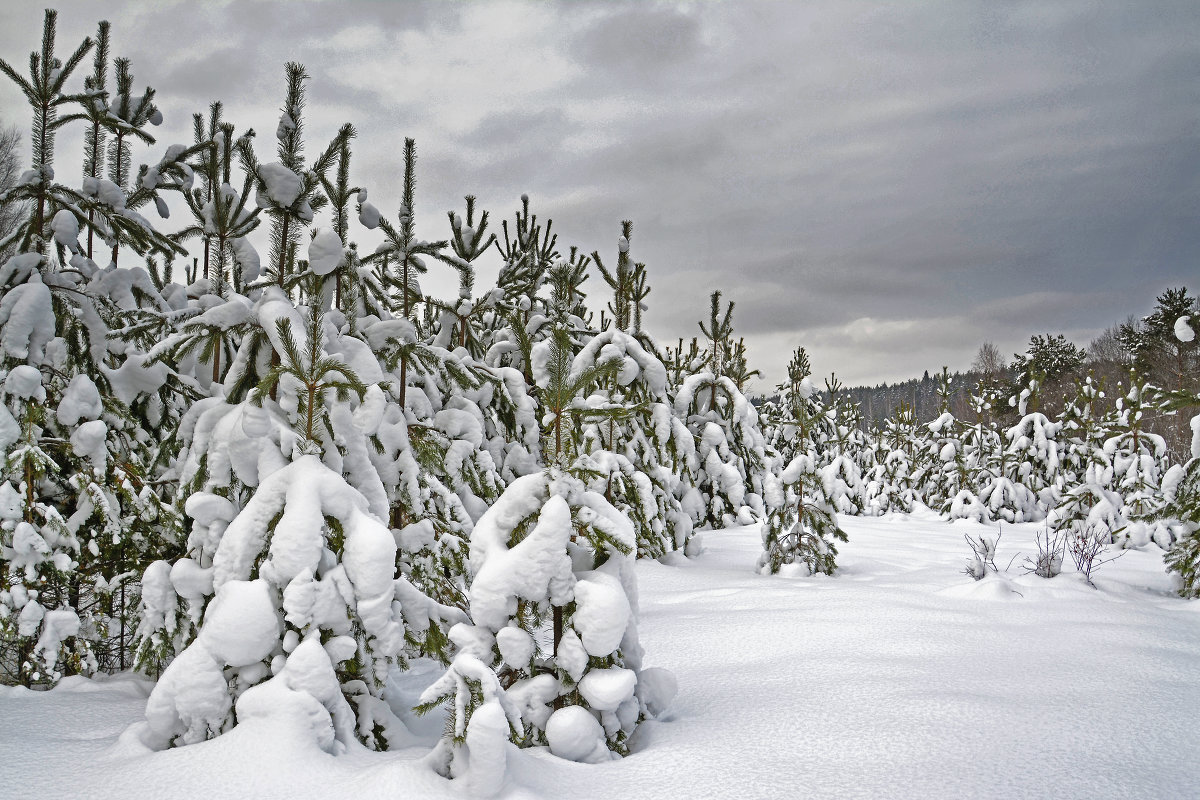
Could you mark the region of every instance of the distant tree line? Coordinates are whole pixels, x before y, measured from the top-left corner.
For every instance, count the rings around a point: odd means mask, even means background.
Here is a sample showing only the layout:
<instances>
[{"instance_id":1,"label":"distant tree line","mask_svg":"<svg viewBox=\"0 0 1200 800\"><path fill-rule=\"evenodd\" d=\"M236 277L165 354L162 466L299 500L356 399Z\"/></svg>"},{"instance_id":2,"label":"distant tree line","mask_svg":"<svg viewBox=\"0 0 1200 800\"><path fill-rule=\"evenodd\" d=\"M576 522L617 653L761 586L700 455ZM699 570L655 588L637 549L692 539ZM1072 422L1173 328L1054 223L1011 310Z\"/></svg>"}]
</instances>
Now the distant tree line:
<instances>
[{"instance_id":1,"label":"distant tree line","mask_svg":"<svg viewBox=\"0 0 1200 800\"><path fill-rule=\"evenodd\" d=\"M1019 397L1032 381L1038 386L1035 409L1052 416L1060 413L1075 392L1076 383L1089 375L1104 394L1100 401L1103 410L1109 410L1129 386L1149 384L1165 393L1195 394L1200 388L1200 342L1181 342L1174 334L1174 322L1183 316L1200 317L1200 301L1184 287L1168 289L1157 297L1153 312L1141 318L1132 315L1110 326L1083 348L1067 340L1063 334L1032 335L1026 350L1007 360L992 341L982 343L968 371L951 373L950 410L959 418L967 416L972 396L982 385L1000 391L1004 396ZM934 419L940 410L937 376L926 370L922 377L894 383L846 387L826 381L824 394L829 402L837 395L860 406L862 430L881 426L903 406L921 420ZM1186 458L1192 436L1187 422L1199 409L1189 405L1181 410L1164 410L1154 407L1147 410L1146 429L1163 437L1175 460ZM996 422L1010 423L1020 417L1016 404L993 409Z\"/></svg>"}]
</instances>

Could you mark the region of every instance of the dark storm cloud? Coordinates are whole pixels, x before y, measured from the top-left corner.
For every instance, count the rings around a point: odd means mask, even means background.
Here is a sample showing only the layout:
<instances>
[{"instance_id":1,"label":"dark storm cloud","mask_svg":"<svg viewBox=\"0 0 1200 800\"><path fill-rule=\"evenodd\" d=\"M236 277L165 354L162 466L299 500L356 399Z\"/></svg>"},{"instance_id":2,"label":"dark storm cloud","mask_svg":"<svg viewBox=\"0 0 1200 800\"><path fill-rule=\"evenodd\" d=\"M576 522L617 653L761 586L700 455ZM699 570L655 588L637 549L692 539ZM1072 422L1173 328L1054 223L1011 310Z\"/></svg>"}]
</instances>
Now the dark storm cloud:
<instances>
[{"instance_id":1,"label":"dark storm cloud","mask_svg":"<svg viewBox=\"0 0 1200 800\"><path fill-rule=\"evenodd\" d=\"M1039 332L1065 332L1081 343L1129 313L1145 313L1163 288L1194 281L1200 245L1200 8L1194 2L872 3L847 0L807 3L278 3L239 1L225 4L61 4L60 41L74 43L104 14L114 21L115 53L133 56L136 75L158 88L167 119L160 142L188 140L190 113L221 97L239 128L254 125L266 150L282 96L282 62L301 59L311 73L308 130L313 151L348 120L359 128L354 164L382 210L395 209L399 188L399 144L406 135L419 141L418 219L430 238L444 236L444 212L475 192L497 227L528 191L541 218L553 217L561 242L612 257L621 218L635 220L633 257L648 264L654 285L647 324L663 340L692 336L715 287L737 303L736 328L747 336L754 364L776 379L795 345L806 344L819 374L835 369L848 382L898 379L943 365L964 368L985 338L1011 354ZM20 62L37 41L41 10L24 4L5 16L0 52ZM18 96L0 88L3 117L24 119ZM592 288L598 307L608 293Z\"/></svg>"}]
</instances>

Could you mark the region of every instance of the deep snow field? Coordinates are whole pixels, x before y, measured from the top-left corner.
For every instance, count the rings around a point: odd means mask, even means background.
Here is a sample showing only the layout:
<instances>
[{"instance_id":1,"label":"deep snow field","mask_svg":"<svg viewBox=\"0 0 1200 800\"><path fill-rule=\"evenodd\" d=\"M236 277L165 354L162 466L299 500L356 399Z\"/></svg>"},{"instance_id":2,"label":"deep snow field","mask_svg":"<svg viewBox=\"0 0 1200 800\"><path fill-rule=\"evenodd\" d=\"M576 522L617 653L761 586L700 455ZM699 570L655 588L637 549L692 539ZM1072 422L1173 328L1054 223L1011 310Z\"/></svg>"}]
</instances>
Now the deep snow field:
<instances>
[{"instance_id":1,"label":"deep snow field","mask_svg":"<svg viewBox=\"0 0 1200 800\"><path fill-rule=\"evenodd\" d=\"M976 583L961 572L969 551L962 534L981 529L971 522L946 523L927 511L915 515L840 519L851 540L841 547L837 577L762 577L752 571L760 549L757 527L704 533L705 552L680 564L639 563L641 634L647 665L666 667L677 675L680 692L667 714L640 727L631 757L597 766L563 762L543 750L511 751L502 797L510 798L933 798L1183 798L1200 796L1200 602L1174 597L1157 548L1131 552L1097 571L1094 590L1069 565L1052 581L1021 573L1019 556L1004 577ZM444 798L468 796L462 787L437 777L422 761L442 729L438 718L416 718L414 747L381 754L360 751L334 758L301 737L287 720L248 722L215 741L154 754L121 732L140 718L149 684L126 675L104 680L69 679L48 694L0 687L0 795L15 798ZM996 560L1003 568L1016 553L1032 554L1038 525L1005 525ZM441 671L433 664L419 664L393 690L394 705L410 703Z\"/></svg>"}]
</instances>

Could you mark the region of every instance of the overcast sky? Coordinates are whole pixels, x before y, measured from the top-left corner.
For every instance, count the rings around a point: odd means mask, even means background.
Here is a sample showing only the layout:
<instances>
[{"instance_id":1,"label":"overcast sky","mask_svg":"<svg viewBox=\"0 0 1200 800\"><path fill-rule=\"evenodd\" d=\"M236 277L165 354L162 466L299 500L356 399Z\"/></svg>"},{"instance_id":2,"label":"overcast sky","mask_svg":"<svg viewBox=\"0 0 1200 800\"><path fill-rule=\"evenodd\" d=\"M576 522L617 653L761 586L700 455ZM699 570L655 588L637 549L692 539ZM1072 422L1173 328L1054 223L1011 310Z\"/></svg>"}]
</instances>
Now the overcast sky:
<instances>
[{"instance_id":1,"label":"overcast sky","mask_svg":"<svg viewBox=\"0 0 1200 800\"><path fill-rule=\"evenodd\" d=\"M137 161L156 161L165 145L191 140L190 115L220 98L238 129L256 128L260 158L269 162L282 98L284 61L299 60L310 72L306 151L316 153L347 120L359 128L351 174L386 215L397 212L403 136L418 140L418 232L428 240L449 235L445 212L475 193L498 227L527 192L539 217L552 217L560 243L615 259L620 219L634 220L633 257L647 264L652 285L646 326L662 342L696 335L713 288L736 302L735 326L750 347L751 363L776 382L796 345L807 346L818 376L834 372L847 384L903 379L946 366L964 370L984 339L1011 355L1034 333L1060 332L1082 345L1108 325L1151 310L1154 297L1170 286L1200 287L1200 2L904 2L884 4L829 0L822 2L656 4L59 2L59 55L64 57L106 17L113 23L113 54L131 57L137 86L155 86L165 119L156 146L135 152ZM42 6L7 3L0 32L0 55L22 70L40 39ZM27 127L28 111L7 81L0 90L0 118ZM56 164L60 178L79 171L80 138L64 135ZM597 275L588 284L595 309L609 297ZM455 284L448 274L425 290L449 293ZM490 284L497 260L490 257L477 286ZM374 233L359 229L354 238L373 248ZM75 73L80 86L91 59Z\"/></svg>"}]
</instances>

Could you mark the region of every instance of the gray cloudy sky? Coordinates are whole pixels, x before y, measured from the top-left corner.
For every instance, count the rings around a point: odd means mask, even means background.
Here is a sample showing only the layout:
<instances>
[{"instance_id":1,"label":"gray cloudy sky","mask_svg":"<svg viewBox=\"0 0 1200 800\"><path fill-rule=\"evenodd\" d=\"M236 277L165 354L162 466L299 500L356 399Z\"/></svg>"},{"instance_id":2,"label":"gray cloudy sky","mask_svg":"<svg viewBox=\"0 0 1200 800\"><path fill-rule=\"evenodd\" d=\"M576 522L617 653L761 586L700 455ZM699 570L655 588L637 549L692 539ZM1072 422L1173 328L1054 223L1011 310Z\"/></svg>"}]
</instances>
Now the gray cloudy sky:
<instances>
[{"instance_id":1,"label":"gray cloudy sky","mask_svg":"<svg viewBox=\"0 0 1200 800\"><path fill-rule=\"evenodd\" d=\"M155 86L165 118L157 146L137 154L148 162L174 141L190 141L190 114L221 98L239 130L254 126L266 161L282 100L284 61L302 60L309 73L308 152L317 152L345 120L359 128L352 172L384 213L396 213L403 136L418 140L418 220L427 239L448 235L445 212L475 193L498 227L528 192L540 217L551 216L561 243L615 258L620 219L634 220L633 255L648 265L652 286L647 327L663 342L694 335L715 287L737 303L734 323L751 348L751 361L775 382L796 345L808 347L816 371L852 383L902 379L941 368L966 369L982 340L993 340L1009 355L1038 332L1061 332L1083 345L1104 327L1152 307L1154 296L1168 287L1200 284L1200 4L1193 2L904 2L887 4L829 0L803 3L494 3L60 2L59 51L64 55L104 17L113 21L113 54L131 57L137 84ZM0 55L22 67L40 39L41 5L7 6ZM24 125L29 115L8 83L0 89L0 117ZM59 147L58 174L78 170L78 145L67 135ZM608 300L597 275L588 284L594 300ZM478 285L487 285L496 269L491 258ZM426 291L451 291L449 275ZM363 230L355 237L366 247L376 240Z\"/></svg>"}]
</instances>

